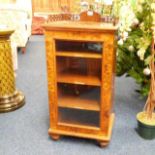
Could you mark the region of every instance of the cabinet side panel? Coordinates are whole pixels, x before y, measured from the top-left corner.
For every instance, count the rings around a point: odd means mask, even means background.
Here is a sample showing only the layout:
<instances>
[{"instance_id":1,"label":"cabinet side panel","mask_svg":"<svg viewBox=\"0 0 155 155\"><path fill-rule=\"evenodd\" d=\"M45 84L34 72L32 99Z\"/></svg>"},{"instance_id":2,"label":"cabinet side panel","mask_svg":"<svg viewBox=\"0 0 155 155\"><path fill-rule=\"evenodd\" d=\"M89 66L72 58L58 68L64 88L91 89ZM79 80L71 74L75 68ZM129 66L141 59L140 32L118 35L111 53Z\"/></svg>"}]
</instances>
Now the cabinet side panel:
<instances>
[{"instance_id":1,"label":"cabinet side panel","mask_svg":"<svg viewBox=\"0 0 155 155\"><path fill-rule=\"evenodd\" d=\"M114 74L114 61L115 56L114 43L114 35L110 34L108 36L107 34L107 39L104 40L103 46L103 50L102 67L102 75L101 77L102 81L101 92L101 107L100 126L102 131L106 134L108 134L109 129L110 125L110 119L112 108L113 100L112 102L113 94L113 79L115 75Z\"/></svg>"},{"instance_id":2,"label":"cabinet side panel","mask_svg":"<svg viewBox=\"0 0 155 155\"><path fill-rule=\"evenodd\" d=\"M52 36L53 36L51 32L46 31L45 33L46 43L46 55L47 71L48 88L49 103L50 121L50 128L55 128L57 123L58 117L57 99L57 93L56 76L56 65L55 48L55 42Z\"/></svg>"}]
</instances>

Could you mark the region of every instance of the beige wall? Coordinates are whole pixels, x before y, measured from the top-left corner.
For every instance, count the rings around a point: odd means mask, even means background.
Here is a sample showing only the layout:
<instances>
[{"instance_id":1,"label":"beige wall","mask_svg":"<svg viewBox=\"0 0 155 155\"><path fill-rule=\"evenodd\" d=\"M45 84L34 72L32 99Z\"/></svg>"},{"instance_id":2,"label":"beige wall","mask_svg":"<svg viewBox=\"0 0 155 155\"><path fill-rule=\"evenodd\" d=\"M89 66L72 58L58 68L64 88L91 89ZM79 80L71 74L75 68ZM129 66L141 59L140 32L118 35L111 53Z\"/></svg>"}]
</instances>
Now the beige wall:
<instances>
[{"instance_id":1,"label":"beige wall","mask_svg":"<svg viewBox=\"0 0 155 155\"><path fill-rule=\"evenodd\" d=\"M0 0L0 3L15 3L16 0Z\"/></svg>"}]
</instances>

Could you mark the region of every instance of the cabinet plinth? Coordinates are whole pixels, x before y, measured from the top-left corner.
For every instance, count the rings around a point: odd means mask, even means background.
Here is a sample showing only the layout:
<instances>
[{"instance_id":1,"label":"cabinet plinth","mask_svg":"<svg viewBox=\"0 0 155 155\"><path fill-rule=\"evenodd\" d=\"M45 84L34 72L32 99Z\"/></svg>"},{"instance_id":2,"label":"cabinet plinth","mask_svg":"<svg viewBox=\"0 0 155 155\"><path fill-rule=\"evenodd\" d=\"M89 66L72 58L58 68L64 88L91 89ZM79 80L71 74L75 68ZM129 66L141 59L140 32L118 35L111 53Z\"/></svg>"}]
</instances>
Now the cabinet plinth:
<instances>
[{"instance_id":1,"label":"cabinet plinth","mask_svg":"<svg viewBox=\"0 0 155 155\"><path fill-rule=\"evenodd\" d=\"M115 37L116 27L111 24L92 22L59 21L59 22L48 23L44 25L45 32L46 48L47 71L48 83L49 106L50 116L50 123L49 134L54 140L59 138L62 135L94 139L98 141L101 147L108 145L111 138L113 124L114 120L113 105L113 94L115 70Z\"/></svg>"}]
</instances>

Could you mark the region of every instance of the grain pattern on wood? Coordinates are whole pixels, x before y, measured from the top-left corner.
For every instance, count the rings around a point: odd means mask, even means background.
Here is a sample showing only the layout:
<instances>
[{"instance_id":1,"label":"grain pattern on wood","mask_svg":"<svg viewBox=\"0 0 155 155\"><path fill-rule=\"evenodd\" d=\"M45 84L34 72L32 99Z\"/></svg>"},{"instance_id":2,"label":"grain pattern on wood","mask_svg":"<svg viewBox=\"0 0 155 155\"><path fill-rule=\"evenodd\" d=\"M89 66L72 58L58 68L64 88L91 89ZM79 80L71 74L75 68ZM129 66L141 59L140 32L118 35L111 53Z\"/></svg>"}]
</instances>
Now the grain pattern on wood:
<instances>
[{"instance_id":1,"label":"grain pattern on wood","mask_svg":"<svg viewBox=\"0 0 155 155\"><path fill-rule=\"evenodd\" d=\"M47 75L48 84L48 88L49 104L50 118L51 122L50 120L50 126L55 128L57 123L58 118L57 118L58 113L57 102L57 93L56 76L56 61L55 54L54 50L55 52L55 46L54 48L55 43L51 36L48 35L48 33L44 34L46 35L46 53L47 67L47 71L48 77Z\"/></svg>"},{"instance_id":2,"label":"grain pattern on wood","mask_svg":"<svg viewBox=\"0 0 155 155\"><path fill-rule=\"evenodd\" d=\"M57 22L53 22L45 24L42 26L47 30L56 30L63 31L61 30L70 31L74 31L78 32L76 31L89 32L100 32L113 33L117 30L117 26L115 26L111 23L91 22L85 21L87 22L83 21L55 21Z\"/></svg>"},{"instance_id":3,"label":"grain pattern on wood","mask_svg":"<svg viewBox=\"0 0 155 155\"><path fill-rule=\"evenodd\" d=\"M114 119L114 115L112 114L110 118L109 129L108 134L105 134L102 130L101 132L100 128L95 127L91 127L79 125L74 125L76 124L71 125L63 123L58 123L58 125L57 129L51 128L48 130L48 132L50 135L53 134L64 135L68 136L72 136L84 138L94 139L98 141L107 141L109 144L110 139L111 139L113 123Z\"/></svg>"},{"instance_id":4,"label":"grain pattern on wood","mask_svg":"<svg viewBox=\"0 0 155 155\"><path fill-rule=\"evenodd\" d=\"M101 147L107 145L111 138L114 116L112 109L113 101L113 94L115 69L115 37L116 27L111 24L107 24L94 22L71 22L63 21L61 22L55 22L44 25L45 32L46 36L46 47L47 67L49 99L50 117L50 125L49 134L64 135L80 137L94 139L99 141ZM89 51L87 52L75 50L65 51L57 51L55 47L57 40L73 41L84 42L99 42L102 46L102 53L94 53L90 54ZM99 100L92 100L89 98L83 99L77 96L70 94L64 93L60 93L59 86L60 84L75 85L75 90L79 89L79 86L86 87L88 90L95 86L101 89L99 95L100 95ZM76 120L72 120L68 117L64 117L58 110L59 108L68 109L72 109L77 110L99 112L98 126L95 125L90 122L90 124L81 120L79 122ZM84 59L80 62L79 59ZM82 63L84 62L84 69ZM72 72L73 69L76 72ZM71 92L74 91L72 88ZM82 70L83 67L84 73Z\"/></svg>"},{"instance_id":5,"label":"grain pattern on wood","mask_svg":"<svg viewBox=\"0 0 155 155\"><path fill-rule=\"evenodd\" d=\"M105 42L104 43L104 47L102 69L102 76L101 93L101 100L102 104L101 105L101 109L105 109L101 111L100 121L101 129L101 130L109 132L108 131L109 125L109 121L112 110L112 102L113 86L114 67L113 63L114 59L114 36L110 35L109 36L109 41Z\"/></svg>"}]
</instances>

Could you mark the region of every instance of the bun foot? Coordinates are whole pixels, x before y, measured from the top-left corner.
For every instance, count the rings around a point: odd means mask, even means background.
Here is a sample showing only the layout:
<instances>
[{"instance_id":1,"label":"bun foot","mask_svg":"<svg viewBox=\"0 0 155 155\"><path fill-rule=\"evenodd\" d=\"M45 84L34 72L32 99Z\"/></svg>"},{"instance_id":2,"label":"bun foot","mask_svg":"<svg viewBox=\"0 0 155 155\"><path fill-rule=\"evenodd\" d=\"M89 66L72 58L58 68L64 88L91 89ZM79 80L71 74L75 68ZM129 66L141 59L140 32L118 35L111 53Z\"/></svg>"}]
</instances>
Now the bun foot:
<instances>
[{"instance_id":1,"label":"bun foot","mask_svg":"<svg viewBox=\"0 0 155 155\"><path fill-rule=\"evenodd\" d=\"M50 135L52 139L56 141L59 140L60 136L61 135L56 134L52 134Z\"/></svg>"},{"instance_id":2,"label":"bun foot","mask_svg":"<svg viewBox=\"0 0 155 155\"><path fill-rule=\"evenodd\" d=\"M108 141L98 141L99 146L102 148L107 147L109 143Z\"/></svg>"}]
</instances>

